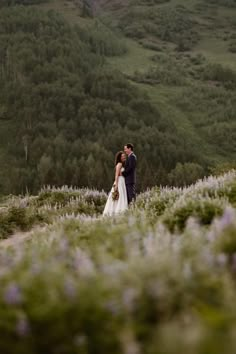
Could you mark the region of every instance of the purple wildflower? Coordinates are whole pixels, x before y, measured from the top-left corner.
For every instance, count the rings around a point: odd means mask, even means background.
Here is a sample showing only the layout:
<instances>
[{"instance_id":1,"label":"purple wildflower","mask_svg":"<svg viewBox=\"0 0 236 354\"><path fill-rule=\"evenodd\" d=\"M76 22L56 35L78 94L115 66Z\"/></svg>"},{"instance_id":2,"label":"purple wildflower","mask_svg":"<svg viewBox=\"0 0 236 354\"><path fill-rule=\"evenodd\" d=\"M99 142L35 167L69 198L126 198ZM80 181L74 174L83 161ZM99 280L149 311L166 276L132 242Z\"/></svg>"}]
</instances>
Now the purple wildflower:
<instances>
[{"instance_id":1,"label":"purple wildflower","mask_svg":"<svg viewBox=\"0 0 236 354\"><path fill-rule=\"evenodd\" d=\"M86 253L78 248L77 247L74 258L74 263L76 270L78 270L82 276L91 275L94 271L94 266L92 261Z\"/></svg>"},{"instance_id":2,"label":"purple wildflower","mask_svg":"<svg viewBox=\"0 0 236 354\"><path fill-rule=\"evenodd\" d=\"M29 331L29 324L26 318L27 317L20 317L18 321L16 327L16 331L19 336L23 337L28 335Z\"/></svg>"},{"instance_id":3,"label":"purple wildflower","mask_svg":"<svg viewBox=\"0 0 236 354\"><path fill-rule=\"evenodd\" d=\"M233 209L229 207L228 206L225 210L223 215L221 219L220 218L219 226L221 230L222 230L226 228L234 222L235 218L235 213Z\"/></svg>"},{"instance_id":4,"label":"purple wildflower","mask_svg":"<svg viewBox=\"0 0 236 354\"><path fill-rule=\"evenodd\" d=\"M217 254L216 260L218 265L222 267L223 267L227 264L228 258L226 254L222 253L221 252L218 256Z\"/></svg>"},{"instance_id":5,"label":"purple wildflower","mask_svg":"<svg viewBox=\"0 0 236 354\"><path fill-rule=\"evenodd\" d=\"M20 304L22 301L22 294L18 285L14 283L10 283L5 290L4 295L4 299L7 304L12 305Z\"/></svg>"},{"instance_id":6,"label":"purple wildflower","mask_svg":"<svg viewBox=\"0 0 236 354\"><path fill-rule=\"evenodd\" d=\"M136 299L137 299L138 295L138 293L136 289L132 288L128 288L124 290L122 299L123 304L127 310L132 312L134 308Z\"/></svg>"},{"instance_id":7,"label":"purple wildflower","mask_svg":"<svg viewBox=\"0 0 236 354\"><path fill-rule=\"evenodd\" d=\"M64 286L64 291L66 295L69 299L71 299L75 298L76 294L76 289L74 284L72 280L67 278L65 281Z\"/></svg>"}]
</instances>

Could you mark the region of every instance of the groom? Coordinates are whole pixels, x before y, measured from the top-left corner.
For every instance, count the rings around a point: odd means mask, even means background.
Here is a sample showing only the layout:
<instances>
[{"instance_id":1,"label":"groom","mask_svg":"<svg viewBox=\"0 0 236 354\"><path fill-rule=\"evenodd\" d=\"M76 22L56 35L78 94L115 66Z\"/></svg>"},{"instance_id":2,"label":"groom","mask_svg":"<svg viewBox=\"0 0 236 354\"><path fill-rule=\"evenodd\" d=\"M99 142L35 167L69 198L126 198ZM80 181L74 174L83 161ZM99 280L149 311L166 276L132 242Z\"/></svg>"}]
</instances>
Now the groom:
<instances>
[{"instance_id":1,"label":"groom","mask_svg":"<svg viewBox=\"0 0 236 354\"><path fill-rule=\"evenodd\" d=\"M133 201L135 201L136 195L135 187L136 179L136 173L135 171L136 167L137 159L133 151L133 147L134 148L132 144L129 143L124 146L124 152L126 153L128 157L127 157L125 165L125 169L122 173L122 174L125 178L126 189L127 191L128 204L129 204Z\"/></svg>"}]
</instances>

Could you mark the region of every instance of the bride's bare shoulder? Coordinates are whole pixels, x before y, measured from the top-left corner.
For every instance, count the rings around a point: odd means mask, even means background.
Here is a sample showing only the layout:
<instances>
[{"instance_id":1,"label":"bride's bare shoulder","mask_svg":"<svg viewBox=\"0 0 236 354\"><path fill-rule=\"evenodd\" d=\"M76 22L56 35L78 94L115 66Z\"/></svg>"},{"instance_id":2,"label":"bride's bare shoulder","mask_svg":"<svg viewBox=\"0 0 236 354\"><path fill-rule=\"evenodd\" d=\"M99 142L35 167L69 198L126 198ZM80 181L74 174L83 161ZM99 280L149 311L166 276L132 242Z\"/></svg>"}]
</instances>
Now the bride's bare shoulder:
<instances>
[{"instance_id":1,"label":"bride's bare shoulder","mask_svg":"<svg viewBox=\"0 0 236 354\"><path fill-rule=\"evenodd\" d=\"M116 168L121 168L122 167L122 163L120 162L118 162L116 166Z\"/></svg>"}]
</instances>

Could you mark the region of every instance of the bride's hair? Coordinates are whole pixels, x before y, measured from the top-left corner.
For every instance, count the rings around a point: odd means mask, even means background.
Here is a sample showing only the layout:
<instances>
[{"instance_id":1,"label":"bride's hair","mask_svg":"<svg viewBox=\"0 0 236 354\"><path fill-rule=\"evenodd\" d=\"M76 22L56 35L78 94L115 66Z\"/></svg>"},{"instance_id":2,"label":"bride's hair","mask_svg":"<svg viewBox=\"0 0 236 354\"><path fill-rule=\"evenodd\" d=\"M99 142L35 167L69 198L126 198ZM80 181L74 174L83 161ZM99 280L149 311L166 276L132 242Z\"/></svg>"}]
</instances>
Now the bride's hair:
<instances>
[{"instance_id":1,"label":"bride's hair","mask_svg":"<svg viewBox=\"0 0 236 354\"><path fill-rule=\"evenodd\" d=\"M122 151L120 151L116 153L115 160L115 167L119 162L122 163L121 158L122 154L124 154L124 152Z\"/></svg>"}]
</instances>

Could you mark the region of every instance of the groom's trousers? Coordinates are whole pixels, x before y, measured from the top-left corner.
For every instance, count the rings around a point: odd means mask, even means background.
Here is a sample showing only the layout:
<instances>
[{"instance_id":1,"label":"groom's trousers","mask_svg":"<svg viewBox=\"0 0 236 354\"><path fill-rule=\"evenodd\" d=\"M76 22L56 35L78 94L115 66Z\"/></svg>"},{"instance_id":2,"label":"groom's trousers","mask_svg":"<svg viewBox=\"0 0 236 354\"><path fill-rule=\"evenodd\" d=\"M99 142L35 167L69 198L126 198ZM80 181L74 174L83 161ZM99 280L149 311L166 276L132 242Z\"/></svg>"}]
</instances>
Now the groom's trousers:
<instances>
[{"instance_id":1,"label":"groom's trousers","mask_svg":"<svg viewBox=\"0 0 236 354\"><path fill-rule=\"evenodd\" d=\"M128 203L129 204L133 201L135 201L136 197L136 193L135 184L126 184L127 193Z\"/></svg>"}]
</instances>

